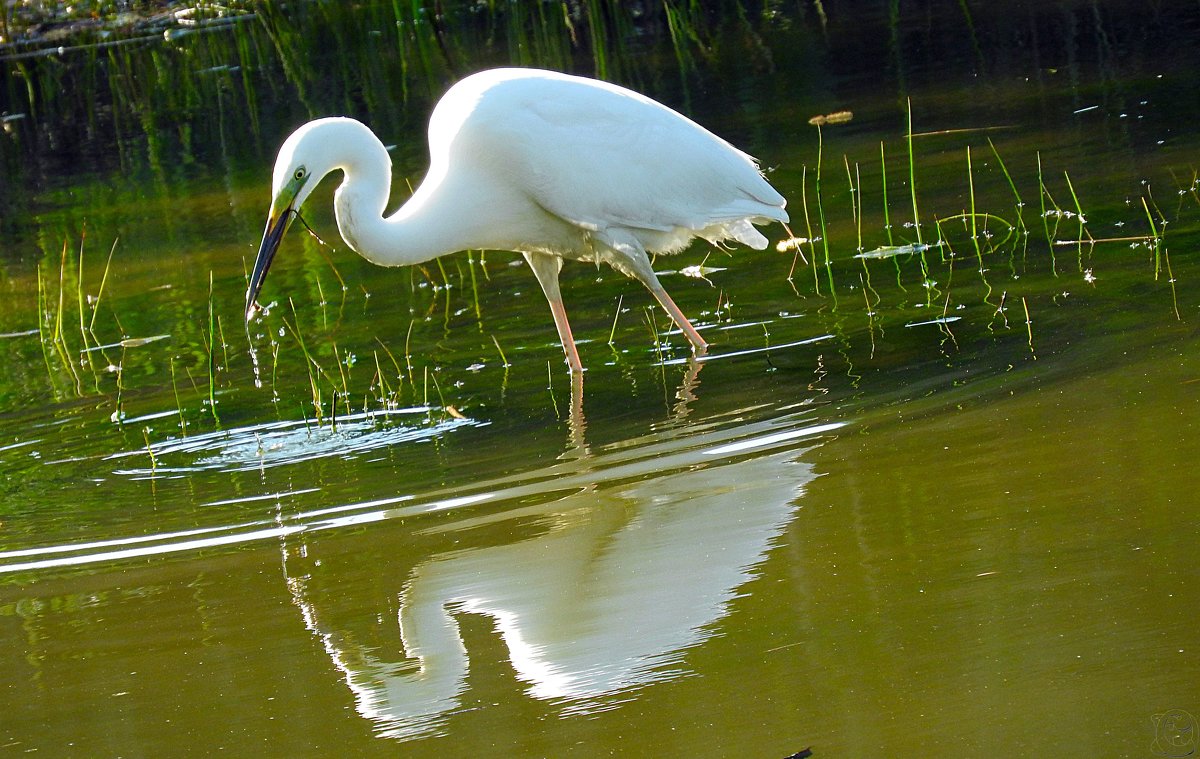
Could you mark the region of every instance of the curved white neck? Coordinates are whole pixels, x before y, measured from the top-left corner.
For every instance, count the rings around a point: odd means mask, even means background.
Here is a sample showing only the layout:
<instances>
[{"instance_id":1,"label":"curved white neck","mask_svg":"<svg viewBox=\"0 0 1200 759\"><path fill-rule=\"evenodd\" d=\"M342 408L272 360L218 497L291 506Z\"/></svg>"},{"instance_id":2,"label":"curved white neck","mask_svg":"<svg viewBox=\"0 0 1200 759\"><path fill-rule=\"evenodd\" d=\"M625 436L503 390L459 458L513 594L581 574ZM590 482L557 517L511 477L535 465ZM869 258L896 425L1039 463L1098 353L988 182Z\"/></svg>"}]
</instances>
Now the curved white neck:
<instances>
[{"instance_id":1,"label":"curved white neck","mask_svg":"<svg viewBox=\"0 0 1200 759\"><path fill-rule=\"evenodd\" d=\"M369 261L379 265L394 266L420 263L464 248L455 230L462 220L450 203L438 202L445 166L433 165L422 184L410 199L391 217L384 217L391 186L391 159L385 147L371 131L363 127L335 136L343 157L336 167L344 170L344 180L335 193L335 213L340 233L349 246Z\"/></svg>"}]
</instances>

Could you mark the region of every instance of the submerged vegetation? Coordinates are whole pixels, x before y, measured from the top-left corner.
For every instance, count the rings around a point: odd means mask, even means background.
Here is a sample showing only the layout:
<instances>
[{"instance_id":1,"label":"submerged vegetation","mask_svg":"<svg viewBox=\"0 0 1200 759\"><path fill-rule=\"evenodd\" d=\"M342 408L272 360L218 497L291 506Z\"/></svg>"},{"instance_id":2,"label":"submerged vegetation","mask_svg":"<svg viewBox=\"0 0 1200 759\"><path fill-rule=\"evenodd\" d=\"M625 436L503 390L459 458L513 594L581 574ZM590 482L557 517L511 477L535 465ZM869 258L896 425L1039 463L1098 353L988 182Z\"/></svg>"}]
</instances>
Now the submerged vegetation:
<instances>
[{"instance_id":1,"label":"submerged vegetation","mask_svg":"<svg viewBox=\"0 0 1200 759\"><path fill-rule=\"evenodd\" d=\"M0 95L1 232L13 240L0 263L19 296L0 311L0 349L15 372L0 396L5 408L42 399L99 398L105 415L140 442L148 419L171 420L179 438L244 418L263 406L261 393L234 392L254 386L268 392L276 417L334 430L348 416L384 423L389 412L426 408L432 424L455 417L464 399L448 390L478 376L506 393L517 355L540 347L494 304L507 295L508 267L474 251L406 271L407 291L373 299L371 270L343 277L327 247L315 237L294 244L305 263L283 277L289 298L243 332L239 316L248 247L258 240L266 169L278 141L294 124L314 116L343 112L370 120L380 133L406 137L391 150L400 176L416 176L425 166L422 133L429 105L450 81L473 69L512 63L565 69L622 81L679 107L760 157L789 202L794 233L776 229L780 256L753 261L741 250L728 266L712 265L700 245L677 269L714 286L700 318L711 327L736 327L734 305L758 300L812 315L795 336L793 322L756 312L767 347L825 333L866 342L872 354L890 330L928 325L940 333L939 351L965 350L962 332L1020 345L1032 360L1051 342L1034 327L1072 292L1096 288L1109 270L1136 271L1174 320L1196 305L1182 296L1166 232L1194 239L1200 207L1200 181L1192 167L1178 162L1152 181L1075 161L1042 130L1044 103L1013 88L1002 123L979 123L980 112L923 99L908 59L913 31L895 16L887 57L898 91L894 102L844 102L813 94L817 45L832 60L853 50L852 19L812 5L668 2L647 5L585 0L553 3L262 3L135 6L136 20L99 4L96 24L78 22L73 45L48 48L30 16L21 16L26 41L14 41L15 16L8 16ZM685 354L650 312L641 320L617 283L605 286L588 332L620 366L626 336L652 330L652 350L637 361L655 365L665 398L675 385L662 368ZM121 234L132 218L159 224L162 240ZM938 24L979 26L966 7ZM178 269L156 281L155 268L163 256L178 259ZM327 202L317 198L311 211L315 225L327 220ZM739 266L756 268L762 276L737 280ZM1044 17L1034 16L1030 28L1056 27ZM139 445L154 456L153 436ZM183 250L200 238L206 250ZM371 318L387 329L361 328Z\"/></svg>"},{"instance_id":2,"label":"submerged vegetation","mask_svg":"<svg viewBox=\"0 0 1200 759\"><path fill-rule=\"evenodd\" d=\"M820 183L826 142L837 142L833 135L818 140L815 163L800 165L800 202L793 215L803 220L809 237L783 236L776 249L800 257L810 267L811 281L805 286L796 275L797 263L776 265L778 284L789 283L794 295L811 308L814 302L833 316L862 316L871 339L894 326L934 325L956 348L955 326L964 308L990 318L985 329L995 336L1021 337L1037 360L1030 299L1037 310L1077 287L1094 287L1102 265L1129 268L1120 262L1105 264L1110 252L1143 251L1140 279L1165 283L1174 319L1181 319L1177 285L1164 235L1167 224L1189 225L1193 236L1200 213L1200 177L1177 189L1180 202L1169 219L1146 184L1112 226L1134 230L1145 220L1141 233L1097 237L1068 172L1056 183L1038 155L1036 176L1014 177L986 130L969 130L955 139L984 139L993 161L979 162L968 143L956 188L967 200L960 211L918 200L917 178L922 176L920 138L938 137L936 133L896 135L891 141L903 150L881 143L876 165L842 154L849 190L832 204L825 200ZM354 294L328 258L323 260L334 279L338 316L330 323L331 300L317 277L313 283L319 299L304 311L289 297L286 312L251 323L245 347L229 345L220 314L236 313L237 288L219 305L210 270L198 352L168 357L170 379L180 437L205 422L221 427L217 396L245 383L251 370L256 384L268 383L280 418L293 418L297 400L275 390L282 362L294 373L298 359L310 396L297 410L306 423L337 430L339 416L386 422L388 413L413 406L438 409L437 420L461 416L444 397L438 378L443 368L414 353L411 343L417 317L410 320L402 351L394 352L380 335L350 337L352 347L339 347L336 326ZM95 395L112 398L114 423L127 421L122 398L130 389L122 370L131 352L172 336L129 337L123 330L121 314L109 313L99 324L117 335L105 342L97 334L97 320L119 240L114 240L102 267L84 277L86 234L76 246L64 240L56 271L38 266L37 334L52 395L58 399ZM437 274L416 266L409 291L428 290L425 322L437 309L471 311L482 320L478 282L490 277L482 257L453 258L458 285L439 260ZM654 348L646 361L664 368L673 354L652 308L644 314ZM904 154L906 182L888 189L888 154ZM1040 224L1030 230L1022 187L1036 187ZM488 335L504 370L500 382L507 383L510 364L495 334ZM616 346L623 294L614 310L607 343ZM725 270L702 263L678 272L702 277ZM367 375L355 375L356 352L370 350ZM730 320L720 304L705 315L713 324ZM1065 247L1073 253L1071 265L1064 265L1055 253ZM1019 300L1021 312L1011 322L1007 313ZM316 334L320 348L309 346L305 333ZM454 371L479 371L485 364L476 363ZM877 184L880 192L863 194L866 183ZM181 396L176 366L187 380ZM926 317L911 317L913 307L927 311ZM364 309L371 294L361 288ZM1065 209L1055 197L1071 198ZM921 299L910 299L913 284ZM892 208L901 192L908 196ZM980 197L982 185L993 189Z\"/></svg>"}]
</instances>

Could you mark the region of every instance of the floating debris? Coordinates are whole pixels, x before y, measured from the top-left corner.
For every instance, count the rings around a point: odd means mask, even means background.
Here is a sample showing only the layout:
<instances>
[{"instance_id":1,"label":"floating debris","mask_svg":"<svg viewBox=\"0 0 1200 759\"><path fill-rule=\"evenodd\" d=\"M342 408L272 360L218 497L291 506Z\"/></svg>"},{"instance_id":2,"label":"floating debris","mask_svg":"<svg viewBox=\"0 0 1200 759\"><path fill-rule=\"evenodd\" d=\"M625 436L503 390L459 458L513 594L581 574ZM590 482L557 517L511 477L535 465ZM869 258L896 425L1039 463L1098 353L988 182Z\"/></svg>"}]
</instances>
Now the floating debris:
<instances>
[{"instance_id":1,"label":"floating debris","mask_svg":"<svg viewBox=\"0 0 1200 759\"><path fill-rule=\"evenodd\" d=\"M962 317L956 316L944 316L936 319L925 321L909 323L904 326L907 327L912 327L933 325L946 324L961 320Z\"/></svg>"},{"instance_id":2,"label":"floating debris","mask_svg":"<svg viewBox=\"0 0 1200 759\"><path fill-rule=\"evenodd\" d=\"M842 110L823 115L812 116L808 121L809 125L820 126L847 123L853 119L853 115L852 111L846 110Z\"/></svg>"},{"instance_id":3,"label":"floating debris","mask_svg":"<svg viewBox=\"0 0 1200 759\"><path fill-rule=\"evenodd\" d=\"M702 265L691 265L680 269L678 273L684 276L707 280L707 275L718 272L725 271L725 267L709 267Z\"/></svg>"},{"instance_id":4,"label":"floating debris","mask_svg":"<svg viewBox=\"0 0 1200 759\"><path fill-rule=\"evenodd\" d=\"M198 75L221 73L234 73L240 70L241 67L236 65L223 64L201 69L195 72Z\"/></svg>"},{"instance_id":5,"label":"floating debris","mask_svg":"<svg viewBox=\"0 0 1200 759\"><path fill-rule=\"evenodd\" d=\"M865 259L883 259L912 254L921 253L934 247L940 246L942 243L938 242L933 244L913 243L896 246L884 246L855 255L854 258Z\"/></svg>"},{"instance_id":6,"label":"floating debris","mask_svg":"<svg viewBox=\"0 0 1200 759\"><path fill-rule=\"evenodd\" d=\"M779 241L776 245L777 252L785 252L793 250L798 250L801 245L814 243L821 238L817 238L812 240L802 237L790 237Z\"/></svg>"},{"instance_id":7,"label":"floating debris","mask_svg":"<svg viewBox=\"0 0 1200 759\"><path fill-rule=\"evenodd\" d=\"M83 349L80 353L85 353L116 348L132 348L139 347L165 339L169 339L170 334L162 334L153 336L138 338L126 338L118 342L93 346Z\"/></svg>"},{"instance_id":8,"label":"floating debris","mask_svg":"<svg viewBox=\"0 0 1200 759\"><path fill-rule=\"evenodd\" d=\"M0 115L0 127L6 134L15 134L17 123L26 118L26 113L6 114Z\"/></svg>"},{"instance_id":9,"label":"floating debris","mask_svg":"<svg viewBox=\"0 0 1200 759\"><path fill-rule=\"evenodd\" d=\"M4 333L0 333L0 339L7 339L38 335L41 333L38 329L27 330Z\"/></svg>"},{"instance_id":10,"label":"floating debris","mask_svg":"<svg viewBox=\"0 0 1200 759\"><path fill-rule=\"evenodd\" d=\"M995 126L956 128L915 133L910 136L914 138L964 134L1012 129L1015 125L997 125Z\"/></svg>"},{"instance_id":11,"label":"floating debris","mask_svg":"<svg viewBox=\"0 0 1200 759\"><path fill-rule=\"evenodd\" d=\"M153 336L141 338L127 338L120 341L119 345L124 348L139 347L154 342L169 338L170 334L162 334Z\"/></svg>"}]
</instances>

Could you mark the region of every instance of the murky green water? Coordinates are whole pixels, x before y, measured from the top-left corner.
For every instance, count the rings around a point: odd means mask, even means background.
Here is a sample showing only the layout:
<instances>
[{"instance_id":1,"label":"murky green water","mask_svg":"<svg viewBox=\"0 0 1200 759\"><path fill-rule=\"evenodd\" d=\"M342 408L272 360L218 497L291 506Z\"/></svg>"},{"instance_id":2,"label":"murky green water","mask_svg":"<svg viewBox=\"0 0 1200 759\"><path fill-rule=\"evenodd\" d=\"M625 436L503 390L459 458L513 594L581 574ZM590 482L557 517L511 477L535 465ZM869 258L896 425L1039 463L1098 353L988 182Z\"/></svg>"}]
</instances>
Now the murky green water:
<instances>
[{"instance_id":1,"label":"murky green water","mask_svg":"<svg viewBox=\"0 0 1200 759\"><path fill-rule=\"evenodd\" d=\"M767 16L674 16L677 44L656 17L614 16L598 53L580 20L575 48L559 17L465 10L444 20L451 43L392 7L316 4L156 42L7 63L1 111L14 116L0 135L0 362L0 657L0 751L68 756L435 754L785 756L811 746L815 756L1184 756L1198 749L1200 575L1196 529L1200 191L1194 5L1067 4L964 15L966 6L895 10L792 7ZM263 295L277 304L247 331L240 324L245 275L263 227L274 148L307 116L353 113L394 143L398 198L424 171L423 120L453 74L511 61L604 72L684 110L760 158L785 196L810 262L793 264L792 252L694 249L655 268L714 267L707 280L665 274L663 282L714 347L699 363L636 282L580 265L564 269L564 295L588 373L581 397L574 397L542 292L513 254L466 252L417 269L378 270L337 243L325 186L305 214L331 249L298 232L286 240ZM914 228L906 133L910 99L919 229ZM855 117L820 134L807 118L844 109ZM883 257L919 240L931 248Z\"/></svg>"}]
</instances>

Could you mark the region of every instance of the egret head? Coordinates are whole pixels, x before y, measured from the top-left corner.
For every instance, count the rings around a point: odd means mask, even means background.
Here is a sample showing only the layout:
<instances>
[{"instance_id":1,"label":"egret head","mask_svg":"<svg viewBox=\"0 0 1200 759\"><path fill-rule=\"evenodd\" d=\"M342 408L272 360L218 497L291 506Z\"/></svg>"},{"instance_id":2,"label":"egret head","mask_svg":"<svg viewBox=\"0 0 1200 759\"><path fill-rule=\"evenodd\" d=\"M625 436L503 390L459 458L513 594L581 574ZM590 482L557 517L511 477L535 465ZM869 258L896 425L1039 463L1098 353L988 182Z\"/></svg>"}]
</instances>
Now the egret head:
<instances>
[{"instance_id":1,"label":"egret head","mask_svg":"<svg viewBox=\"0 0 1200 759\"><path fill-rule=\"evenodd\" d=\"M286 232L305 201L323 177L337 168L330 158L328 134L322 134L322 125L343 119L320 119L306 124L291 134L281 147L274 167L272 187L272 203L264 234L251 275L246 298L246 320L253 315L257 299L268 270Z\"/></svg>"}]
</instances>

